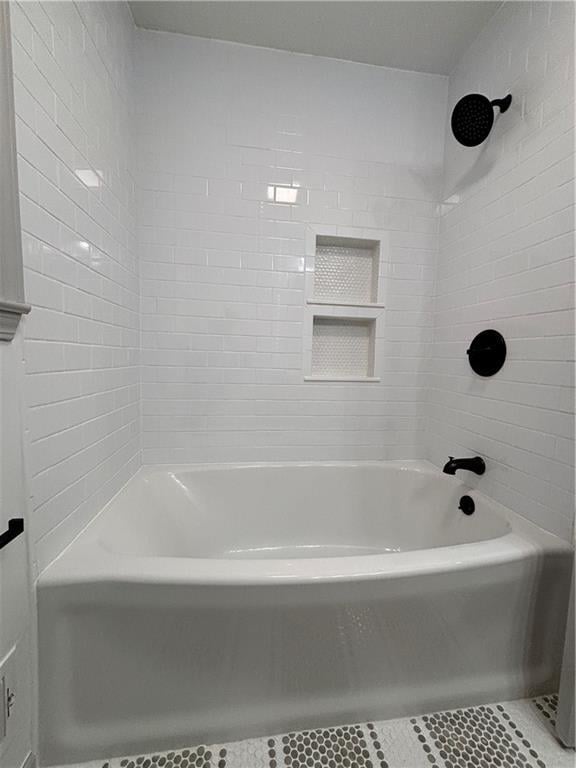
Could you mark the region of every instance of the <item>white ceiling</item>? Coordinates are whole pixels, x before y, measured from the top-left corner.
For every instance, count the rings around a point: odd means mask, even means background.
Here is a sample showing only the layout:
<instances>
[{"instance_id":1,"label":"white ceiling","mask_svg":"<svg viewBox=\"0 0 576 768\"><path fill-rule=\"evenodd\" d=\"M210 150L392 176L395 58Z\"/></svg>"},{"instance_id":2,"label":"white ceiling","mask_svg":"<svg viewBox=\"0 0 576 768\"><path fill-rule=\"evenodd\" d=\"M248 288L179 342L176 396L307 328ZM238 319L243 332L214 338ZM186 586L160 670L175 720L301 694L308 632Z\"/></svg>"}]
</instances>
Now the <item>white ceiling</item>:
<instances>
[{"instance_id":1,"label":"white ceiling","mask_svg":"<svg viewBox=\"0 0 576 768\"><path fill-rule=\"evenodd\" d=\"M130 2L136 25L145 28L198 36L403 69L446 75L451 72L458 59L501 3L470 0L419 2L421 1L326 2L291 0L245 2L241 0L199 1L146 0Z\"/></svg>"}]
</instances>

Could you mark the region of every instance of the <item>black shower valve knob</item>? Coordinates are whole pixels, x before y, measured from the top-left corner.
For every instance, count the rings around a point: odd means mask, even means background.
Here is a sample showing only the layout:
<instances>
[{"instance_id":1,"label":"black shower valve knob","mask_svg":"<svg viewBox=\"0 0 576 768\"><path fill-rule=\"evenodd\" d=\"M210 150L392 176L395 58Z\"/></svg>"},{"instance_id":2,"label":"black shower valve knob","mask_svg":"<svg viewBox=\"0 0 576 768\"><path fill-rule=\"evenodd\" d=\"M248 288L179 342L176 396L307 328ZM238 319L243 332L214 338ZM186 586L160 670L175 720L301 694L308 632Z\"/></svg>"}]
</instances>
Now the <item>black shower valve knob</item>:
<instances>
[{"instance_id":1,"label":"black shower valve knob","mask_svg":"<svg viewBox=\"0 0 576 768\"><path fill-rule=\"evenodd\" d=\"M488 377L493 375L501 369L506 359L507 349L505 341L502 335L497 331L493 329L488 329L480 333L475 337L466 351L470 365L476 374L483 377Z\"/></svg>"}]
</instances>

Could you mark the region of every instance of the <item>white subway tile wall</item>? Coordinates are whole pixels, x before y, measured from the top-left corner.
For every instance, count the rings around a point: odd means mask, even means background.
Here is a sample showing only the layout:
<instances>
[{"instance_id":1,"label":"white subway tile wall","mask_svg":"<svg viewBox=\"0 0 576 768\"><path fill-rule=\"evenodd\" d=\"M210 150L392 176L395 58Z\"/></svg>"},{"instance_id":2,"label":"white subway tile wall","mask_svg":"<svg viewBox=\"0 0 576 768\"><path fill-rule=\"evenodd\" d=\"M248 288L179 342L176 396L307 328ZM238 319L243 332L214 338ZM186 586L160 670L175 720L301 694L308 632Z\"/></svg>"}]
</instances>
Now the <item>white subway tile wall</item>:
<instances>
[{"instance_id":1,"label":"white subway tile wall","mask_svg":"<svg viewBox=\"0 0 576 768\"><path fill-rule=\"evenodd\" d=\"M450 77L448 110L467 92L480 92L494 99L513 93L512 108L498 119L488 142L476 149L463 148L447 133L444 199L436 289L434 345L431 356L429 455L439 467L449 455L481 454L486 459L488 472L478 483L490 496L553 532L569 538L574 522L574 419L574 312L574 3L563 2L509 3L502 5ZM467 363L466 349L477 331L494 327L506 337L509 358L501 372L491 380L474 377Z\"/></svg>"},{"instance_id":2,"label":"white subway tile wall","mask_svg":"<svg viewBox=\"0 0 576 768\"><path fill-rule=\"evenodd\" d=\"M183 36L140 31L137 45L138 205L142 306L143 455L146 463L281 460L384 459L421 457L423 450L425 383L423 363L431 339L433 278L437 247L437 205L442 175L447 77L417 74ZM306 307L305 282L306 257L314 257L315 234L383 241L380 257L383 312L378 321L378 383L304 382L304 338L311 338L311 316Z\"/></svg>"},{"instance_id":3,"label":"white subway tile wall","mask_svg":"<svg viewBox=\"0 0 576 768\"><path fill-rule=\"evenodd\" d=\"M430 458L440 467L448 455L482 453L489 470L478 482L491 496L552 531L569 537L573 521L573 48L572 3L505 3L449 78L405 72L175 35L136 31L125 3L13 3L12 9L16 105L27 298L35 308L25 322L27 436L33 512L30 523L38 570L55 557L140 464L140 442L145 463L230 461ZM310 306L316 235L380 241L377 309ZM375 382L309 382L313 314L375 319ZM497 123L489 140L476 150L460 147L446 130L446 117L461 95L476 90L494 98L513 92L513 106ZM507 339L510 358L497 378L483 381L470 372L465 351L476 331L495 326Z\"/></svg>"},{"instance_id":4,"label":"white subway tile wall","mask_svg":"<svg viewBox=\"0 0 576 768\"><path fill-rule=\"evenodd\" d=\"M139 465L139 285L136 240L134 180L130 170L132 159L133 21L125 3L24 2L11 7L26 294L34 310L25 321L25 346L28 461L33 509L30 524L37 569L41 569L72 539Z\"/></svg>"}]
</instances>

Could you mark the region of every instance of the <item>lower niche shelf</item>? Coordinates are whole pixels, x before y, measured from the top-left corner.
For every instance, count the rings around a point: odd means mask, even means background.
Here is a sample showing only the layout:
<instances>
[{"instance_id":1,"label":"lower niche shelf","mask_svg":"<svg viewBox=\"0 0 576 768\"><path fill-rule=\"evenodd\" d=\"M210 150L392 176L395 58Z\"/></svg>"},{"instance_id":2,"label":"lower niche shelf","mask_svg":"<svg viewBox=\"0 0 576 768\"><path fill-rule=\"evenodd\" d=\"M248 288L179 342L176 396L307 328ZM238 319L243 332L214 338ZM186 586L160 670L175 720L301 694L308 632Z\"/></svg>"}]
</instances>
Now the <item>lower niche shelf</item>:
<instances>
[{"instance_id":1,"label":"lower niche shelf","mask_svg":"<svg viewBox=\"0 0 576 768\"><path fill-rule=\"evenodd\" d=\"M347 382L351 383L356 382L360 383L371 382L379 382L381 377L357 377L349 376L351 377L328 376L315 376L311 375L309 376L304 376L304 381L311 382Z\"/></svg>"},{"instance_id":2,"label":"lower niche shelf","mask_svg":"<svg viewBox=\"0 0 576 768\"><path fill-rule=\"evenodd\" d=\"M374 375L374 337L375 323L374 319L336 317L314 316L313 322L311 366L310 375L304 378L309 381L378 381Z\"/></svg>"}]
</instances>

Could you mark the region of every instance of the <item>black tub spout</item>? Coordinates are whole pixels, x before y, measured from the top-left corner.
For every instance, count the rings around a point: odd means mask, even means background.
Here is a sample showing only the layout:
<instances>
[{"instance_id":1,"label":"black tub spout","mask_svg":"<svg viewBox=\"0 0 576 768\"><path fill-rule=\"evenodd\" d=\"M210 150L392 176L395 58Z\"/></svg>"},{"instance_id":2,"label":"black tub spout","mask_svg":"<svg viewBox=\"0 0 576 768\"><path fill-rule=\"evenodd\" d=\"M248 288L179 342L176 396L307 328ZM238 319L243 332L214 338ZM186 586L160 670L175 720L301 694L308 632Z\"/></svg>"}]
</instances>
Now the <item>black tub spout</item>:
<instances>
[{"instance_id":1,"label":"black tub spout","mask_svg":"<svg viewBox=\"0 0 576 768\"><path fill-rule=\"evenodd\" d=\"M449 460L443 468L443 472L450 475L455 475L457 470L466 470L474 472L476 474L481 475L485 473L486 468L484 460L481 457L477 456L472 458L459 458L449 457Z\"/></svg>"}]
</instances>

